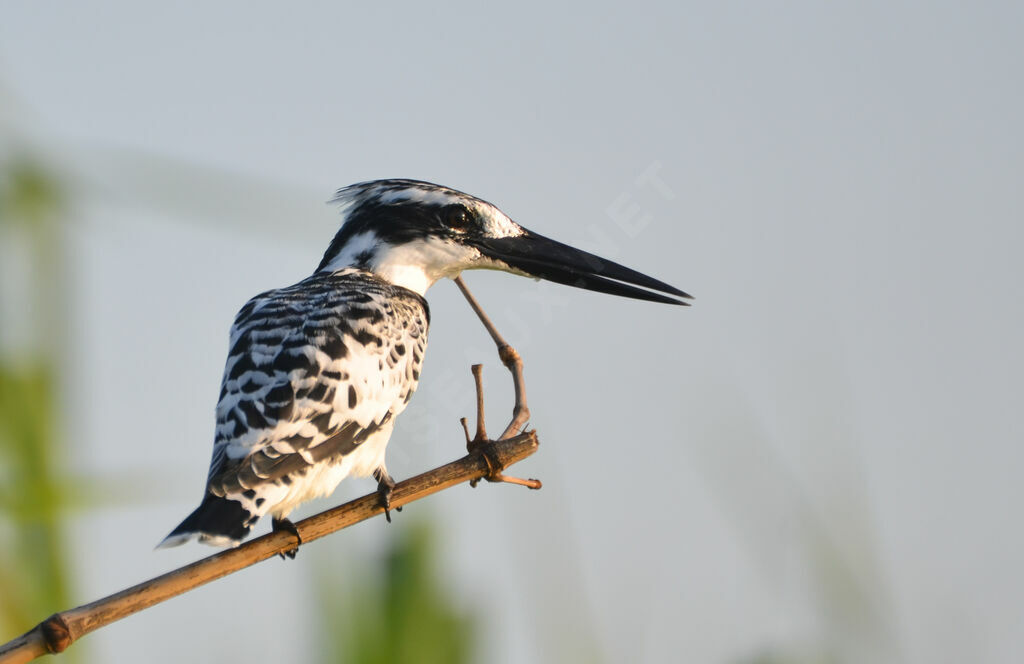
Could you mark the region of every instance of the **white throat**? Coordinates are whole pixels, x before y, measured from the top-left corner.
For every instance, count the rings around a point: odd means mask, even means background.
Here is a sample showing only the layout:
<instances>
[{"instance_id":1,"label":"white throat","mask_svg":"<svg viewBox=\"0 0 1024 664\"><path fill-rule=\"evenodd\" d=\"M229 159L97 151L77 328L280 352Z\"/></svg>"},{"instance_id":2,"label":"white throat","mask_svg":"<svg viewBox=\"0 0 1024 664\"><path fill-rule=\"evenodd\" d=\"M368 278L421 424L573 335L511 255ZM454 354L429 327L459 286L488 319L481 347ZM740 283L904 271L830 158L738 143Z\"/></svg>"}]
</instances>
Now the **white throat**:
<instances>
[{"instance_id":1,"label":"white throat","mask_svg":"<svg viewBox=\"0 0 1024 664\"><path fill-rule=\"evenodd\" d=\"M430 237L399 245L392 245L379 241L371 231L352 237L338 255L322 271L335 271L351 266L364 267L386 281L413 291L421 295L438 280L445 277L453 278L481 257L478 250L452 242Z\"/></svg>"},{"instance_id":2,"label":"white throat","mask_svg":"<svg viewBox=\"0 0 1024 664\"><path fill-rule=\"evenodd\" d=\"M429 274L422 266L385 263L372 269L375 274L389 283L409 289L421 295L425 295L426 290L436 282L439 277Z\"/></svg>"}]
</instances>

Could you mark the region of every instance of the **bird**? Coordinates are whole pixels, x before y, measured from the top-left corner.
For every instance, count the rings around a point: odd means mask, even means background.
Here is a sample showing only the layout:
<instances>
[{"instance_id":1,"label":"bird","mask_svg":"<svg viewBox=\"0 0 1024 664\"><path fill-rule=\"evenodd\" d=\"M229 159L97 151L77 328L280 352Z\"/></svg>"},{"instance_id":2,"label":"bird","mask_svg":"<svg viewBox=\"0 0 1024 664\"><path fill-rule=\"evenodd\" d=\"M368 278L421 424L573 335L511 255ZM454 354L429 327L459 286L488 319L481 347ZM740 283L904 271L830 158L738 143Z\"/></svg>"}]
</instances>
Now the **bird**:
<instances>
[{"instance_id":1,"label":"bird","mask_svg":"<svg viewBox=\"0 0 1024 664\"><path fill-rule=\"evenodd\" d=\"M175 546L191 540L222 547L238 546L260 518L270 514L273 529L298 533L287 517L301 503L331 494L345 477L375 477L382 506L387 510L394 481L386 470L385 449L396 421L417 388L427 344L430 310L424 293L441 278L457 279L464 270L491 269L614 295L667 304L686 305L691 296L669 284L526 229L489 202L448 187L412 179L388 179L363 182L340 189L331 201L339 206L342 222L313 274L293 285L257 294L240 309L231 328L228 353L217 406L213 453L201 503L158 546Z\"/></svg>"}]
</instances>

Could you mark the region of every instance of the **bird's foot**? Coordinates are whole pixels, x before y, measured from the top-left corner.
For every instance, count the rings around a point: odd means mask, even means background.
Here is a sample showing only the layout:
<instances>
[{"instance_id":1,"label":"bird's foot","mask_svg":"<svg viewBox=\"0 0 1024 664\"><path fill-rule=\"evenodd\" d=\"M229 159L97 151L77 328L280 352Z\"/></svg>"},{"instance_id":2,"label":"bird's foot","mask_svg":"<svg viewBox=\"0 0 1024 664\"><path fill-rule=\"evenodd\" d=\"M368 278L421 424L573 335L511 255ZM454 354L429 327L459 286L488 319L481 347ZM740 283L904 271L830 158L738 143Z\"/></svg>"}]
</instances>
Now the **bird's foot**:
<instances>
[{"instance_id":1,"label":"bird's foot","mask_svg":"<svg viewBox=\"0 0 1024 664\"><path fill-rule=\"evenodd\" d=\"M272 518L271 524L273 532L285 531L294 535L296 539L296 545L293 549L277 554L283 559L294 559L302 542L302 538L295 525L287 518L282 519Z\"/></svg>"},{"instance_id":2,"label":"bird's foot","mask_svg":"<svg viewBox=\"0 0 1024 664\"><path fill-rule=\"evenodd\" d=\"M384 469L380 468L374 472L374 477L378 482L378 503L384 510L387 522L391 524L390 506L392 494L396 483ZM396 507L395 511L401 512L402 507Z\"/></svg>"}]
</instances>

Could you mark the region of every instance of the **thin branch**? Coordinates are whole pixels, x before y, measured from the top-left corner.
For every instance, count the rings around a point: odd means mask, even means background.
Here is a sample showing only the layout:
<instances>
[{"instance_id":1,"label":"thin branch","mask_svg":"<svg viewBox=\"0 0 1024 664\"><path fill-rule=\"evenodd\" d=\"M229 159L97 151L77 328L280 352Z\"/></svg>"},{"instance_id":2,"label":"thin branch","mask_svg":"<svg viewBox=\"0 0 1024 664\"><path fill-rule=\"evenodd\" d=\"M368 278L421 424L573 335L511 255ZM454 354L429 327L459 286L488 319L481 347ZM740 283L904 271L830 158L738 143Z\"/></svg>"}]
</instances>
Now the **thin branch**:
<instances>
[{"instance_id":1,"label":"thin branch","mask_svg":"<svg viewBox=\"0 0 1024 664\"><path fill-rule=\"evenodd\" d=\"M500 334L488 317L475 297L469 290L461 275L453 280L460 290L492 338L498 348L504 347L509 345Z\"/></svg>"},{"instance_id":2,"label":"thin branch","mask_svg":"<svg viewBox=\"0 0 1024 664\"><path fill-rule=\"evenodd\" d=\"M0 664L10 664L26 662L46 654L63 652L74 641L103 626L249 566L295 548L298 542L292 532L278 531L252 540L236 548L222 552L91 603L53 615L25 634L0 647ZM496 461L503 467L517 462L535 453L539 443L535 433L531 431L508 439L487 443L480 453L468 455L456 461L398 483L393 489L390 507L394 509L456 485L485 477L492 472L491 464ZM295 523L303 545L384 512L377 491Z\"/></svg>"},{"instance_id":3,"label":"thin branch","mask_svg":"<svg viewBox=\"0 0 1024 664\"><path fill-rule=\"evenodd\" d=\"M503 440L515 435L525 426L529 419L530 413L526 400L525 385L523 374L523 362L518 352L505 341L473 295L460 274L454 281L496 344L499 356L503 364L508 368L512 375L515 393L515 402L512 420L498 439ZM480 389L478 379L478 399L482 393Z\"/></svg>"}]
</instances>

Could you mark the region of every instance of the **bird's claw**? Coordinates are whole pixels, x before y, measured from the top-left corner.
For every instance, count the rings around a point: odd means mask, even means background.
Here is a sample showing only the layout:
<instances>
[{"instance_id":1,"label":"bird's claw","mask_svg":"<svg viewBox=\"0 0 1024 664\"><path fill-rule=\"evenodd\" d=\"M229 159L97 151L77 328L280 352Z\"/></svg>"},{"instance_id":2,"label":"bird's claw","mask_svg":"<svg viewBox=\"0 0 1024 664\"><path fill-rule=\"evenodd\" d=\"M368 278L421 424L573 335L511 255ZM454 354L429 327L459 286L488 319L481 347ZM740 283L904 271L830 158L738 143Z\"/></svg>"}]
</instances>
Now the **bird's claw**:
<instances>
[{"instance_id":1,"label":"bird's claw","mask_svg":"<svg viewBox=\"0 0 1024 664\"><path fill-rule=\"evenodd\" d=\"M384 509L385 516L388 523L392 521L390 513L393 490L396 485L395 481L390 476L384 469L379 469L374 473L374 477L378 480L378 505ZM402 511L402 506L394 508L398 512Z\"/></svg>"},{"instance_id":2,"label":"bird's claw","mask_svg":"<svg viewBox=\"0 0 1024 664\"><path fill-rule=\"evenodd\" d=\"M295 536L297 541L295 547L287 551L281 552L278 555L283 559L294 559L302 542L302 538L296 526L287 518L282 519L272 518L272 531L277 532L282 531L290 533Z\"/></svg>"}]
</instances>

